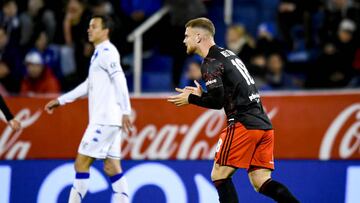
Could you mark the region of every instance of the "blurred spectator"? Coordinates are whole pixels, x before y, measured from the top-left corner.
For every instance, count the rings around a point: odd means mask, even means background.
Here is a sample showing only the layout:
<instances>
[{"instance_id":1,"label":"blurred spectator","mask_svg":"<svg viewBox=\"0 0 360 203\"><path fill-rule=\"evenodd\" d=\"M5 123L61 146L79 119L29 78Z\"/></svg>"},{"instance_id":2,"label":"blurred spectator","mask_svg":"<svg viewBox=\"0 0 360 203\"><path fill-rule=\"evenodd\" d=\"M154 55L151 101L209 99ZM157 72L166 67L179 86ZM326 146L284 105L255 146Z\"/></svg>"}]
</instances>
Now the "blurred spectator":
<instances>
[{"instance_id":1,"label":"blurred spectator","mask_svg":"<svg viewBox=\"0 0 360 203\"><path fill-rule=\"evenodd\" d=\"M313 27L313 15L317 13L321 4L321 0L302 1L300 0L281 0L278 7L278 24L279 30L283 40L286 44L286 49L293 50L294 42L292 36L293 29L295 26L299 26L303 29L304 33L304 40L308 48L314 46Z\"/></svg>"},{"instance_id":2,"label":"blurred spectator","mask_svg":"<svg viewBox=\"0 0 360 203\"><path fill-rule=\"evenodd\" d=\"M44 65L41 55L37 52L30 52L25 56L25 61L27 73L21 84L21 88L20 93L23 94L27 94L48 93L60 93L60 86L58 81L49 68Z\"/></svg>"},{"instance_id":3,"label":"blurred spectator","mask_svg":"<svg viewBox=\"0 0 360 203\"><path fill-rule=\"evenodd\" d=\"M18 93L20 80L13 75L9 67L4 61L0 61L0 84L1 94L3 95L7 95L11 93Z\"/></svg>"},{"instance_id":4,"label":"blurred spectator","mask_svg":"<svg viewBox=\"0 0 360 203\"><path fill-rule=\"evenodd\" d=\"M274 53L270 54L267 60L267 66L266 83L268 83L259 89L266 90L276 90L295 89L299 89L299 85L295 79L284 71L285 67L285 62L282 56L278 53Z\"/></svg>"},{"instance_id":5,"label":"blurred spectator","mask_svg":"<svg viewBox=\"0 0 360 203\"><path fill-rule=\"evenodd\" d=\"M280 53L284 53L285 49L283 44L280 40L276 39L276 30L275 26L271 23L263 23L258 26L258 31L257 35L256 50L257 53L261 53L267 56L272 53L276 52Z\"/></svg>"},{"instance_id":6,"label":"blurred spectator","mask_svg":"<svg viewBox=\"0 0 360 203\"><path fill-rule=\"evenodd\" d=\"M186 63L185 70L182 75L180 82L180 87L191 86L195 85L194 84L193 80L201 81L202 79L201 68L202 60L203 60L200 56L196 55L194 55L186 60L185 65ZM202 84L202 82L199 83Z\"/></svg>"},{"instance_id":7,"label":"blurred spectator","mask_svg":"<svg viewBox=\"0 0 360 203\"><path fill-rule=\"evenodd\" d=\"M359 28L360 26L360 12L359 5L355 6L353 4L351 0L329 0L327 6L325 10L324 19L323 25L321 33L321 38L325 41L334 40L336 37L339 25L343 19L349 19L355 22L357 28Z\"/></svg>"},{"instance_id":8,"label":"blurred spectator","mask_svg":"<svg viewBox=\"0 0 360 203\"><path fill-rule=\"evenodd\" d=\"M10 72L15 76L20 76L24 73L23 72L21 68L21 62L18 48L14 45L9 44L9 38L7 34L5 29L2 27L0 27L0 60L7 64L7 65L10 69Z\"/></svg>"},{"instance_id":9,"label":"blurred spectator","mask_svg":"<svg viewBox=\"0 0 360 203\"><path fill-rule=\"evenodd\" d=\"M126 15L130 17L134 23L139 24L139 22L143 22L146 18L151 16L154 13L160 9L162 5L162 1L160 0L149 1L147 0L122 0L121 3L121 7Z\"/></svg>"},{"instance_id":10,"label":"blurred spectator","mask_svg":"<svg viewBox=\"0 0 360 203\"><path fill-rule=\"evenodd\" d=\"M343 87L347 85L354 74L354 68L352 67L355 56L357 45L354 35L356 27L354 22L350 20L346 19L340 23L337 34L337 38L333 41L329 41L324 44L323 50L317 61L317 69L312 73L313 75L309 79L309 85L316 87Z\"/></svg>"},{"instance_id":11,"label":"blurred spectator","mask_svg":"<svg viewBox=\"0 0 360 203\"><path fill-rule=\"evenodd\" d=\"M125 28L125 22L119 17L123 17L122 14L115 14L113 6L109 1L105 0L92 0L91 3L91 11L93 15L105 15L110 17L113 23L112 24L112 28L110 38L111 42L116 46L121 54L129 53L130 49L131 50L129 46L133 47L126 40L126 39L128 32L124 31L129 28Z\"/></svg>"},{"instance_id":12,"label":"blurred spectator","mask_svg":"<svg viewBox=\"0 0 360 203\"><path fill-rule=\"evenodd\" d=\"M173 58L173 77L172 77L174 87L178 86L184 62L187 56L185 47L183 43L185 30L185 24L191 19L207 15L207 10L202 0L166 0L165 3L170 6L170 25L169 32L165 32L162 34L167 34L162 38L167 39L169 38L167 35L171 36L172 40L170 44L167 40L162 41L163 45L167 51Z\"/></svg>"},{"instance_id":13,"label":"blurred spectator","mask_svg":"<svg viewBox=\"0 0 360 203\"><path fill-rule=\"evenodd\" d=\"M59 80L63 80L63 74L60 65L60 55L58 50L54 47L50 45L49 44L48 37L45 31L41 31L36 38L35 45L30 51L31 52L37 52L41 54L44 65L51 68L52 71Z\"/></svg>"},{"instance_id":14,"label":"blurred spectator","mask_svg":"<svg viewBox=\"0 0 360 203\"><path fill-rule=\"evenodd\" d=\"M2 10L0 13L0 26L1 26L5 29L8 36L10 36L9 43L12 44L17 45L19 44L20 30L20 23L19 19L17 15L17 5L15 0L5 0L3 4Z\"/></svg>"},{"instance_id":15,"label":"blurred spectator","mask_svg":"<svg viewBox=\"0 0 360 203\"><path fill-rule=\"evenodd\" d=\"M213 8L223 4L219 3L203 5L211 1L197 0L157 0L153 1L137 0L70 0L56 1L34 0L2 0L0 4L0 92L19 93L21 80L26 73L22 58L26 53L35 51L41 53L43 65L60 80L62 88L71 89L87 77L90 58L93 52L93 47L88 41L87 30L91 14L107 15L111 17L115 26L112 32L111 40L118 48L123 56L132 52L133 44L126 41L127 35L165 4L171 7L169 14L146 32L143 39L144 57L156 55L159 47L162 53L169 54L173 57L173 86L193 85L192 79L202 61L192 58L188 61L183 41L184 37L184 24L190 19L207 15L207 7L212 17L219 22L223 22L222 9ZM236 53L243 61L259 87L270 89L282 88L287 81L294 82L295 88L302 87L300 83L289 74L307 78L307 87L314 88L339 88L348 86L355 87L360 87L360 0L315 0L311 1L289 0L278 0L277 9L273 9L271 13L277 12L277 27L274 18L259 16L265 23L259 24L255 43L244 27L240 25L233 25L228 27L225 33L221 25L218 31L226 34L224 46ZM233 6L235 12L238 7L248 3L239 2ZM252 3L262 14L264 8L260 8L257 3ZM281 58L273 57L273 53L280 53ZM314 33L320 30L319 35L315 38ZM265 87L267 80L271 85ZM274 65L269 68L271 60ZM283 71L273 71L281 68ZM284 77L281 73L286 72Z\"/></svg>"},{"instance_id":16,"label":"blurred spectator","mask_svg":"<svg viewBox=\"0 0 360 203\"><path fill-rule=\"evenodd\" d=\"M84 0L69 0L69 1L66 7L66 12L65 17L63 22L64 34L65 41L66 45L74 47L76 64L77 71L78 81L83 81L87 77L88 73L89 62L93 51L93 47L88 41L88 36L87 31L91 13L87 10L86 5Z\"/></svg>"},{"instance_id":17,"label":"blurred spectator","mask_svg":"<svg viewBox=\"0 0 360 203\"><path fill-rule=\"evenodd\" d=\"M252 55L250 59L250 62L246 65L249 72L253 78L255 82L256 87L259 89L264 85L265 85L266 64L266 58L264 54L257 52Z\"/></svg>"},{"instance_id":18,"label":"blurred spectator","mask_svg":"<svg viewBox=\"0 0 360 203\"><path fill-rule=\"evenodd\" d=\"M120 2L121 10L120 17L122 17L124 24L122 31L126 36L129 34L144 22L148 18L160 9L162 8L163 4L163 0L154 0L150 1L146 0L121 0ZM160 21L153 26L148 30L146 32L143 36L143 50L149 51L150 50L157 46L159 40L161 40L159 35L162 31L163 26L161 25L162 21ZM130 46L125 42L125 50L120 50L123 55L129 53L129 50L132 50L132 46Z\"/></svg>"},{"instance_id":19,"label":"blurred spectator","mask_svg":"<svg viewBox=\"0 0 360 203\"><path fill-rule=\"evenodd\" d=\"M20 45L27 49L31 47L34 42L36 37L40 31L44 30L47 34L49 42L52 42L56 31L56 22L54 13L50 10L45 7L43 0L28 0L27 10L20 15L21 36L20 37Z\"/></svg>"},{"instance_id":20,"label":"blurred spectator","mask_svg":"<svg viewBox=\"0 0 360 203\"><path fill-rule=\"evenodd\" d=\"M255 47L255 42L250 35L248 35L246 30L244 26L240 25L232 25L227 28L226 34L226 38L225 40L227 49L231 50L232 51L238 56L239 56L242 61L246 64L248 64L251 56L253 54L253 50Z\"/></svg>"}]
</instances>

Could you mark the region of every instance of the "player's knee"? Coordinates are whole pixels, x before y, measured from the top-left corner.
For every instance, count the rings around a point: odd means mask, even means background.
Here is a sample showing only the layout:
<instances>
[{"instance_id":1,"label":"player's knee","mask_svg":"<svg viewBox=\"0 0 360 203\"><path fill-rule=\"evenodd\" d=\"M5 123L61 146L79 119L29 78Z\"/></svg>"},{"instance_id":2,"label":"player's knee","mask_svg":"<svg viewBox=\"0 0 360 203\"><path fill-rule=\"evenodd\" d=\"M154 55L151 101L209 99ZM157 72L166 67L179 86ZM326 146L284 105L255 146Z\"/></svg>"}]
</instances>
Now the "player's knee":
<instances>
[{"instance_id":1,"label":"player's knee","mask_svg":"<svg viewBox=\"0 0 360 203\"><path fill-rule=\"evenodd\" d=\"M227 171L221 170L220 169L215 167L215 169L214 167L211 173L211 180L214 181L224 179L231 177L231 174L227 173L225 172Z\"/></svg>"},{"instance_id":2,"label":"player's knee","mask_svg":"<svg viewBox=\"0 0 360 203\"><path fill-rule=\"evenodd\" d=\"M252 183L251 181L254 190L257 192L259 192L260 189L262 184L259 182L253 181Z\"/></svg>"},{"instance_id":3,"label":"player's knee","mask_svg":"<svg viewBox=\"0 0 360 203\"><path fill-rule=\"evenodd\" d=\"M220 174L219 167L218 168L215 164L213 168L212 167L211 176L211 180L214 181L222 179L220 178Z\"/></svg>"},{"instance_id":4,"label":"player's knee","mask_svg":"<svg viewBox=\"0 0 360 203\"><path fill-rule=\"evenodd\" d=\"M111 164L105 162L103 169L106 175L110 176L114 175L113 168Z\"/></svg>"},{"instance_id":5,"label":"player's knee","mask_svg":"<svg viewBox=\"0 0 360 203\"><path fill-rule=\"evenodd\" d=\"M215 171L214 173L214 169L211 173L211 180L214 181L219 180L218 175Z\"/></svg>"},{"instance_id":6,"label":"player's knee","mask_svg":"<svg viewBox=\"0 0 360 203\"><path fill-rule=\"evenodd\" d=\"M250 180L251 184L252 185L254 190L257 192L259 191L263 182L262 179L258 178L260 177L254 176L250 176Z\"/></svg>"},{"instance_id":7,"label":"player's knee","mask_svg":"<svg viewBox=\"0 0 360 203\"><path fill-rule=\"evenodd\" d=\"M260 170L257 174L257 172L253 173L249 173L249 175L250 181L253 187L256 192L259 192L260 189L264 182L265 182L272 177L267 173L261 173Z\"/></svg>"},{"instance_id":8,"label":"player's knee","mask_svg":"<svg viewBox=\"0 0 360 203\"><path fill-rule=\"evenodd\" d=\"M89 166L83 163L76 161L74 165L75 171L78 172L88 172L89 170Z\"/></svg>"},{"instance_id":9,"label":"player's knee","mask_svg":"<svg viewBox=\"0 0 360 203\"><path fill-rule=\"evenodd\" d=\"M104 164L104 165L103 169L106 175L111 176L115 175L121 172L122 171L118 168L120 167L118 166L114 163L105 161Z\"/></svg>"}]
</instances>

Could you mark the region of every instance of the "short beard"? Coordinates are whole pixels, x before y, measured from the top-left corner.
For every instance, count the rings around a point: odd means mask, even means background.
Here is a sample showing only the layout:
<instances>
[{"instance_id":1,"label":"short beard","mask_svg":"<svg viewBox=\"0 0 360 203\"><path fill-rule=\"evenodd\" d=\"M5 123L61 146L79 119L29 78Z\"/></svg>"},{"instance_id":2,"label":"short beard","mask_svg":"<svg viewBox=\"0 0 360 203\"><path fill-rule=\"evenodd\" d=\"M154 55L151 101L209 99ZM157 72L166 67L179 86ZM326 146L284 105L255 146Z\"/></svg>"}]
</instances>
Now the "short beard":
<instances>
[{"instance_id":1,"label":"short beard","mask_svg":"<svg viewBox=\"0 0 360 203\"><path fill-rule=\"evenodd\" d=\"M196 49L194 48L189 48L191 49L187 49L187 54L190 55L194 54L196 51Z\"/></svg>"}]
</instances>

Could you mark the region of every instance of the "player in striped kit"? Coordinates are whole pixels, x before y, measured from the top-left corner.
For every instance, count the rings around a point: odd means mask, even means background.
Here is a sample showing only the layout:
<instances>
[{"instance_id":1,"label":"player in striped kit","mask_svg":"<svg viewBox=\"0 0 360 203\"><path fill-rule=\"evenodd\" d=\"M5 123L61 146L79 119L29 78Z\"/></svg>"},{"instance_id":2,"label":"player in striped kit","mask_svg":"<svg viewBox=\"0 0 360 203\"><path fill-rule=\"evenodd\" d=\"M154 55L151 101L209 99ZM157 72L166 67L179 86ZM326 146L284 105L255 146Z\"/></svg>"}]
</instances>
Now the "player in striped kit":
<instances>
[{"instance_id":1,"label":"player in striped kit","mask_svg":"<svg viewBox=\"0 0 360 203\"><path fill-rule=\"evenodd\" d=\"M186 87L183 89L176 89L180 94L168 97L168 101L178 106L182 106L190 104L212 109L224 109L228 121L227 126L221 133L216 150L215 159L211 175L211 178L218 192L220 203L238 203L239 201L232 178L237 169L242 168L247 170L249 179L252 185L256 191L281 203L297 203L299 202L293 194L289 191L285 185L272 179L271 174L274 169L273 151L274 143L274 131L270 120L266 114L262 104L260 96L256 87L255 82L240 59L232 52L217 46L214 41L215 28L212 22L206 18L198 18L189 21L185 26L186 27L184 43L187 48L187 54L197 53L204 58L201 68L202 78L205 82L207 91L205 93L197 82L195 87Z\"/></svg>"}]
</instances>

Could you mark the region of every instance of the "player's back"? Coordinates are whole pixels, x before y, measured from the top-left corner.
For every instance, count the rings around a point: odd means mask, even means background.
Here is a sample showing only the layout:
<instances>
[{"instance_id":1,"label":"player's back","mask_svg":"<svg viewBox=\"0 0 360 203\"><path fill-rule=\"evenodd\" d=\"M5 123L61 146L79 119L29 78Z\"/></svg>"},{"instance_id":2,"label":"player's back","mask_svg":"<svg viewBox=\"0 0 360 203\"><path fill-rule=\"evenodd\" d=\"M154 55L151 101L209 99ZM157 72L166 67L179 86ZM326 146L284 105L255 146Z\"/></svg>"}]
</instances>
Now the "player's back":
<instances>
[{"instance_id":1,"label":"player's back","mask_svg":"<svg viewBox=\"0 0 360 203\"><path fill-rule=\"evenodd\" d=\"M234 119L242 123L247 129L272 129L271 123L264 110L261 102L259 93L255 85L255 83L242 61L232 52L217 46L210 47L209 53L205 59L203 64L202 71L208 66L214 66L219 67L218 70L220 73L224 89L224 109L229 120L230 119ZM211 81L207 81L207 83L211 83Z\"/></svg>"}]
</instances>

